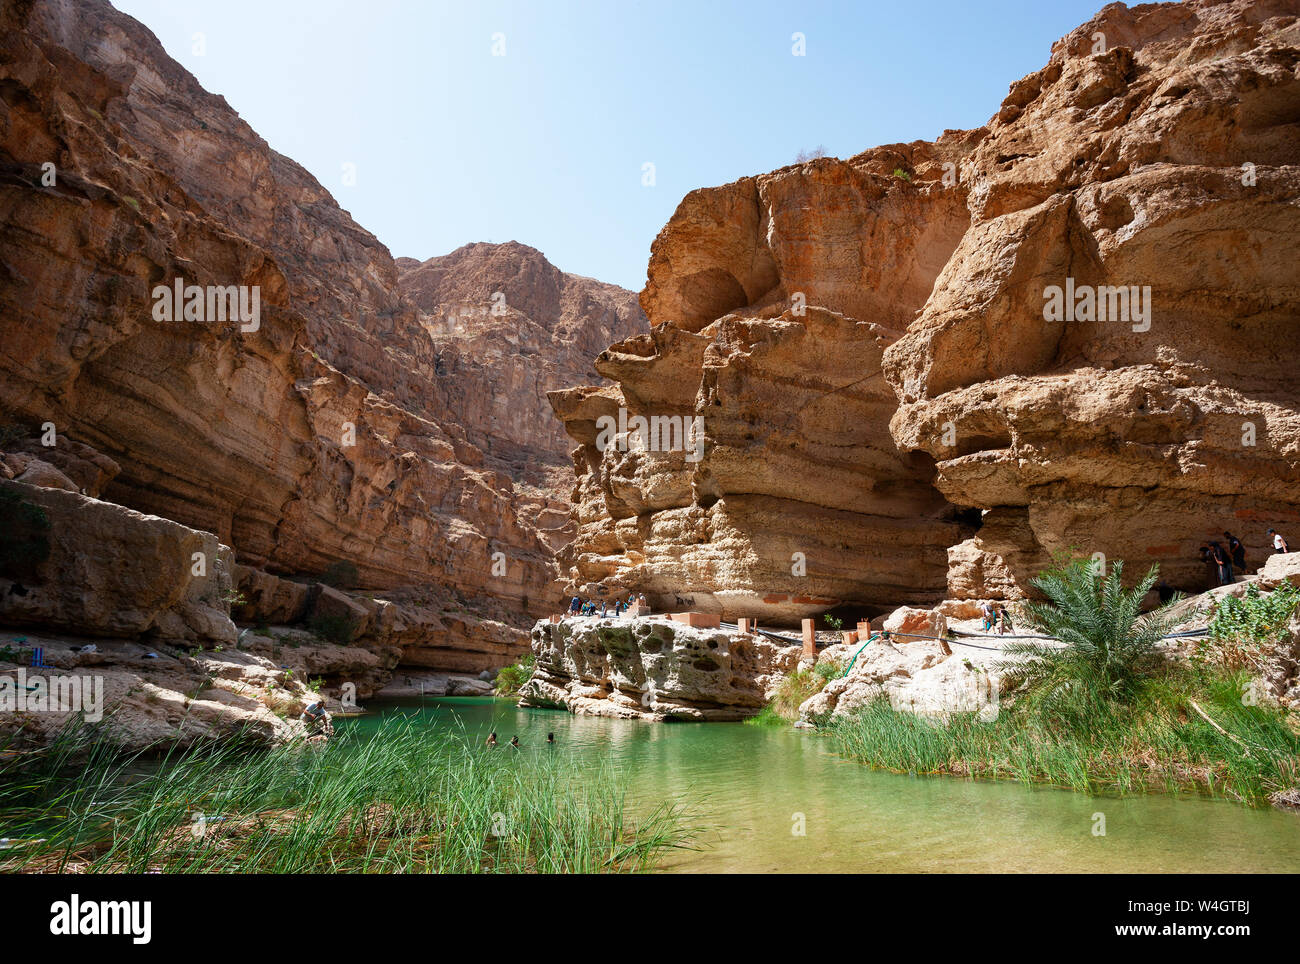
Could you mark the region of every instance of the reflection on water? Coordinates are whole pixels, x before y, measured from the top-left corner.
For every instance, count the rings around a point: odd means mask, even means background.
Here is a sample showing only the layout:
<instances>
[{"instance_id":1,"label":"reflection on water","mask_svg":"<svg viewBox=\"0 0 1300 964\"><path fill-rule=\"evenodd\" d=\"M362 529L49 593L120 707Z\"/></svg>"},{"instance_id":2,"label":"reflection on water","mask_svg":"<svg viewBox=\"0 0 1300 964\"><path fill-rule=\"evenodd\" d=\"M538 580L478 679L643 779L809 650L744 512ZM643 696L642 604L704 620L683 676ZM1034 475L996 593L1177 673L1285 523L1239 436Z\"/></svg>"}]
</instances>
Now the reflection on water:
<instances>
[{"instance_id":1,"label":"reflection on water","mask_svg":"<svg viewBox=\"0 0 1300 964\"><path fill-rule=\"evenodd\" d=\"M573 716L563 711L523 710L506 701L455 698L368 705L369 715L340 723L366 731L397 714L431 727L464 727L468 738L482 742L493 729L503 744L518 733L525 752L571 753L591 762L609 759L627 779L634 801L645 807L669 799L697 804L714 830L705 838L705 850L674 856L666 868L680 872L1300 872L1300 816L1269 810L1252 810L1224 801L1154 795L1124 799L1094 798L1070 792L943 777L919 778L876 772L828 753L828 740L812 732L724 723L656 724ZM1094 836L1095 814L1104 814L1105 836ZM557 747L545 746L546 733L555 732Z\"/></svg>"}]
</instances>

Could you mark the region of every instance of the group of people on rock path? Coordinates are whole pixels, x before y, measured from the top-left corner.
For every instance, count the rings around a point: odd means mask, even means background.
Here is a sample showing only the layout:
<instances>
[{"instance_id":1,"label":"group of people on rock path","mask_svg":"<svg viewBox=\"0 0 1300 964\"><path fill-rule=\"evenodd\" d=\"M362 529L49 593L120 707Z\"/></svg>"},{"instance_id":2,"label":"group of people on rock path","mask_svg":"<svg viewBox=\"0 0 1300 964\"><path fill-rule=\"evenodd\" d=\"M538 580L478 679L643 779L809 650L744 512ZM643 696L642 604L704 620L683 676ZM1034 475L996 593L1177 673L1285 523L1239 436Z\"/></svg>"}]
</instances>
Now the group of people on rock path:
<instances>
[{"instance_id":1,"label":"group of people on rock path","mask_svg":"<svg viewBox=\"0 0 1300 964\"><path fill-rule=\"evenodd\" d=\"M568 611L570 615L597 616L604 618L611 615L617 618L621 618L623 612L638 605L648 612L648 603L644 594L631 594L626 601L617 599L612 602L602 599L598 603L594 600L588 600L576 595L572 599Z\"/></svg>"},{"instance_id":2,"label":"group of people on rock path","mask_svg":"<svg viewBox=\"0 0 1300 964\"><path fill-rule=\"evenodd\" d=\"M1230 532L1224 530L1223 541L1211 540L1201 545L1199 549L1202 561L1206 565L1208 588L1234 584L1237 574L1244 574L1246 567L1246 550L1242 541ZM1275 554L1284 554L1289 552L1289 546L1284 537L1273 528L1269 528L1267 534Z\"/></svg>"},{"instance_id":3,"label":"group of people on rock path","mask_svg":"<svg viewBox=\"0 0 1300 964\"><path fill-rule=\"evenodd\" d=\"M983 618L982 631L987 632L997 628L999 635L1005 635L1014 631L1014 626L1005 606L996 605L990 600L985 600L981 607Z\"/></svg>"}]
</instances>

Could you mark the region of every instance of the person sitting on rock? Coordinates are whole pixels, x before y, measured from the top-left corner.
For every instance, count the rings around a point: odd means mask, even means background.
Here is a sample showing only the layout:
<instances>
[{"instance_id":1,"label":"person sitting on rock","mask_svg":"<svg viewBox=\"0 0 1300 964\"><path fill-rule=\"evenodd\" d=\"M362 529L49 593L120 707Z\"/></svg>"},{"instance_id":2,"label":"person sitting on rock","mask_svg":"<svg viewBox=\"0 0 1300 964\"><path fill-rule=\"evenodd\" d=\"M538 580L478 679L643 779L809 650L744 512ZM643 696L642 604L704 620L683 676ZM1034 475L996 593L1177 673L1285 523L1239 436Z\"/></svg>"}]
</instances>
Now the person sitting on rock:
<instances>
[{"instance_id":1,"label":"person sitting on rock","mask_svg":"<svg viewBox=\"0 0 1300 964\"><path fill-rule=\"evenodd\" d=\"M300 717L301 722L305 725L309 734L313 736L328 736L332 734L332 725L323 700L318 700L307 705Z\"/></svg>"},{"instance_id":2,"label":"person sitting on rock","mask_svg":"<svg viewBox=\"0 0 1300 964\"><path fill-rule=\"evenodd\" d=\"M1274 549L1276 554L1284 554L1289 551L1289 547L1285 539L1273 529L1269 528L1268 533L1272 538Z\"/></svg>"}]
</instances>

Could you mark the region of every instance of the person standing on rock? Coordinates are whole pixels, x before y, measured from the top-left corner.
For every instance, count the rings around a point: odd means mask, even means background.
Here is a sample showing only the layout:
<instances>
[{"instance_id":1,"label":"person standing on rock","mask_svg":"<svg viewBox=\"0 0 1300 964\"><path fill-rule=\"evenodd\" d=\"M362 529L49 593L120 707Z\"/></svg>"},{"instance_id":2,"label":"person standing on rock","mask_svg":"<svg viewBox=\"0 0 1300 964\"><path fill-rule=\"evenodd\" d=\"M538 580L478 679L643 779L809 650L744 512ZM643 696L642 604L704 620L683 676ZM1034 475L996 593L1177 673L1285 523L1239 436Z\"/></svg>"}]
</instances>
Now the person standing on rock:
<instances>
[{"instance_id":1,"label":"person standing on rock","mask_svg":"<svg viewBox=\"0 0 1300 964\"><path fill-rule=\"evenodd\" d=\"M569 609L570 614L576 614L579 612L581 605L581 600L579 596L575 595L571 601Z\"/></svg>"},{"instance_id":2,"label":"person standing on rock","mask_svg":"<svg viewBox=\"0 0 1300 964\"><path fill-rule=\"evenodd\" d=\"M1010 634L1014 629L1009 613L1005 607L999 607L998 613L1000 620L999 633L1002 635Z\"/></svg>"},{"instance_id":3,"label":"person standing on rock","mask_svg":"<svg viewBox=\"0 0 1300 964\"><path fill-rule=\"evenodd\" d=\"M991 600L986 600L981 604L981 609L983 616L983 623L981 629L986 632L991 630L996 622L996 610Z\"/></svg>"},{"instance_id":4,"label":"person standing on rock","mask_svg":"<svg viewBox=\"0 0 1300 964\"><path fill-rule=\"evenodd\" d=\"M1285 539L1278 533L1274 529L1270 528L1267 533L1272 537L1273 546L1276 554L1284 554L1289 551L1289 547Z\"/></svg>"},{"instance_id":5,"label":"person standing on rock","mask_svg":"<svg viewBox=\"0 0 1300 964\"><path fill-rule=\"evenodd\" d=\"M1233 576L1231 562L1225 549L1216 541L1210 541L1210 554L1217 571L1219 585L1231 585L1235 581Z\"/></svg>"},{"instance_id":6,"label":"person standing on rock","mask_svg":"<svg viewBox=\"0 0 1300 964\"><path fill-rule=\"evenodd\" d=\"M1215 587L1219 584L1218 577L1218 568L1215 563L1208 544L1202 544L1199 549L1201 560L1205 567L1206 573L1205 592Z\"/></svg>"},{"instance_id":7,"label":"person standing on rock","mask_svg":"<svg viewBox=\"0 0 1300 964\"><path fill-rule=\"evenodd\" d=\"M1239 539L1229 532L1225 530L1224 534L1233 565L1238 572L1245 573L1245 550L1244 546Z\"/></svg>"}]
</instances>

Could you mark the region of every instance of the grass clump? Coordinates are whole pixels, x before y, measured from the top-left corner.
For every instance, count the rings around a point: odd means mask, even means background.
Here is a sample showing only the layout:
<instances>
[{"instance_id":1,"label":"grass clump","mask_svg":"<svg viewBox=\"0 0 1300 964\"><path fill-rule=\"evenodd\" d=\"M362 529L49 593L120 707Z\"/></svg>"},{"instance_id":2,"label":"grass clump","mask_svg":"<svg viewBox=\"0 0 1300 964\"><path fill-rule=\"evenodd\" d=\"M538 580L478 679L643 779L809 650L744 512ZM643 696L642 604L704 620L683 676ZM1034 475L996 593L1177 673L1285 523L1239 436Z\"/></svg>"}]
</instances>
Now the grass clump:
<instances>
[{"instance_id":1,"label":"grass clump","mask_svg":"<svg viewBox=\"0 0 1300 964\"><path fill-rule=\"evenodd\" d=\"M1101 707L1088 719L1077 718L1067 723L1042 713L1025 700L1002 706L996 718L986 723L975 713L955 713L942 720L893 710L885 698L874 702L853 718L831 723L829 730L841 753L875 767L901 773L962 775L982 778L1009 779L1096 794L1193 791L1226 797L1253 806L1265 805L1270 794L1300 782L1300 737L1280 711L1241 700L1249 678L1244 674L1215 674L1203 669L1180 670L1146 681L1130 703ZM1206 720L1193 704L1215 722Z\"/></svg>"},{"instance_id":2,"label":"grass clump","mask_svg":"<svg viewBox=\"0 0 1300 964\"><path fill-rule=\"evenodd\" d=\"M0 767L0 815L9 836L29 842L0 854L0 872L221 873L526 872L557 873L632 872L650 869L673 848L688 847L695 834L678 805L663 805L633 820L624 790L609 767L593 771L565 756L479 748L462 733L431 734L396 720L368 737L344 732L323 745L293 744L253 753L232 742L164 756L140 776L142 757L120 757L106 740L82 730L68 733L52 747L10 756Z\"/></svg>"},{"instance_id":3,"label":"grass clump","mask_svg":"<svg viewBox=\"0 0 1300 964\"><path fill-rule=\"evenodd\" d=\"M530 652L516 663L502 668L498 672L496 678L496 695L503 697L515 696L532 677L535 670L535 656Z\"/></svg>"},{"instance_id":4,"label":"grass clump","mask_svg":"<svg viewBox=\"0 0 1300 964\"><path fill-rule=\"evenodd\" d=\"M1139 602L1157 579L1154 566L1132 589L1123 588L1121 562L1103 579L1086 560L1074 560L1042 574L1032 582L1047 598L1026 606L1031 626L1064 642L1064 646L1024 644L1007 647L1002 680L1016 690L1011 700L1003 700L996 714L953 713L939 719L894 711L886 699L876 700L855 717L832 723L829 731L843 753L872 766L900 772L1012 779L1092 793L1192 790L1227 797L1249 805L1264 805L1271 793L1300 783L1300 736L1291 718L1279 708L1255 704L1248 673L1198 664L1182 665L1163 659L1155 645L1170 628L1169 605L1142 616Z\"/></svg>"},{"instance_id":5,"label":"grass clump","mask_svg":"<svg viewBox=\"0 0 1300 964\"><path fill-rule=\"evenodd\" d=\"M829 660L810 668L800 668L783 678L775 694L766 707L753 717L744 722L754 725L786 725L799 719L799 707L808 699L820 692L830 680L838 677L841 667Z\"/></svg>"},{"instance_id":6,"label":"grass clump","mask_svg":"<svg viewBox=\"0 0 1300 964\"><path fill-rule=\"evenodd\" d=\"M1261 594L1256 584L1248 585L1244 597L1227 597L1218 602L1211 625L1209 638L1198 649L1197 655L1200 659L1239 668L1262 670L1268 660L1270 648L1276 644L1300 601L1300 589L1284 581L1276 590L1266 595Z\"/></svg>"}]
</instances>

